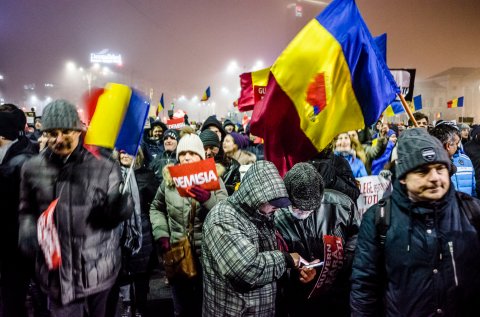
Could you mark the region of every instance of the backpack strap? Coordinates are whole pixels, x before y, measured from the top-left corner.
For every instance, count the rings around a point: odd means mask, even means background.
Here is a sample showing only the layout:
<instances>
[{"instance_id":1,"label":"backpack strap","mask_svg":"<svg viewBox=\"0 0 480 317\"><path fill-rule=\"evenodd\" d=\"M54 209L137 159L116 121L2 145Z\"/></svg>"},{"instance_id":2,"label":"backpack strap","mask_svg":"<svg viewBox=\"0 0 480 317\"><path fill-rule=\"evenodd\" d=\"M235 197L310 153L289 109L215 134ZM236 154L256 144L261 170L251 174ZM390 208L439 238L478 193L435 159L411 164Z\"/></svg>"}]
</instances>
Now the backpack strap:
<instances>
[{"instance_id":1,"label":"backpack strap","mask_svg":"<svg viewBox=\"0 0 480 317\"><path fill-rule=\"evenodd\" d=\"M387 232L390 225L391 203L390 197L385 197L380 200L377 207L375 211L375 226L377 230L377 241L382 249L383 249L385 245L386 237Z\"/></svg>"}]
</instances>

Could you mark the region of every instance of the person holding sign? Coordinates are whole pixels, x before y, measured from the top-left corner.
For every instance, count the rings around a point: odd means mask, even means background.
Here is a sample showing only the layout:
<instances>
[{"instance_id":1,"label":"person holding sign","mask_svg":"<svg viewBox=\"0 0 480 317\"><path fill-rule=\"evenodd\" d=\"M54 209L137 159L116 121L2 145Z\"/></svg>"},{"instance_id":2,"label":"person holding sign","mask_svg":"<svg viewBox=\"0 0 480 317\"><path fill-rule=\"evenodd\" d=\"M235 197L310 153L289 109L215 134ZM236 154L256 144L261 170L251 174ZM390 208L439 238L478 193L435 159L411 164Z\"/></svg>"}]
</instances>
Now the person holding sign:
<instances>
[{"instance_id":1,"label":"person holding sign","mask_svg":"<svg viewBox=\"0 0 480 317\"><path fill-rule=\"evenodd\" d=\"M316 271L316 278L309 283L303 283L299 282L297 271L292 271L289 279L285 286L285 300L283 301L290 316L308 316L310 312L326 310L333 316L350 316L349 303L349 282L358 229L360 225L360 215L354 203L347 195L332 189L325 189L323 178L311 163L297 163L285 175L284 182L293 208L283 208L278 211L275 218L275 225L286 243L289 252L297 252L310 263L319 262Z\"/></svg>"},{"instance_id":2,"label":"person holding sign","mask_svg":"<svg viewBox=\"0 0 480 317\"><path fill-rule=\"evenodd\" d=\"M201 266L199 261L202 242L202 226L207 214L214 205L227 198L227 192L221 179L217 179L220 189L209 192L198 185L192 185L183 188L186 183L214 178L215 173L208 171L176 179L170 173L166 174L151 205L150 212L150 218L152 223L153 235L156 242L158 253L162 256L171 249L171 245L179 241L186 236L189 230L189 222L193 222L192 226L193 232L187 235L190 237L198 275L190 279L177 279L169 281L172 288L175 316L201 316L202 288ZM177 147L177 158L179 162L178 167L186 166L193 170L189 164L196 163L205 160L205 154L203 143L190 127L182 129L181 137ZM187 197L181 196L180 192L185 193Z\"/></svg>"}]
</instances>

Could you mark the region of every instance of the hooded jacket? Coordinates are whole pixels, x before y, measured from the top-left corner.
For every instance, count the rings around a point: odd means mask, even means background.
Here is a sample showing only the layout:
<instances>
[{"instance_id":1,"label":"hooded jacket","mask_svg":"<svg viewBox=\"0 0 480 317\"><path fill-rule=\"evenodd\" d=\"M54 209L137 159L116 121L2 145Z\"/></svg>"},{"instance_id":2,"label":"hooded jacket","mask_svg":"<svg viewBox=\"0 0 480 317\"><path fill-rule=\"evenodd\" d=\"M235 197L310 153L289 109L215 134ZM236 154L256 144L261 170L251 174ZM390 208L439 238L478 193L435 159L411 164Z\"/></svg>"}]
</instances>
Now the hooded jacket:
<instances>
[{"instance_id":1,"label":"hooded jacket","mask_svg":"<svg viewBox=\"0 0 480 317\"><path fill-rule=\"evenodd\" d=\"M261 205L271 200L288 196L285 186L276 168L271 162L261 161L254 164L247 172L238 190L231 196L214 207L207 217L204 224L203 266L204 286L203 316L275 316L275 301L277 290L277 281L286 270L286 258L277 248L273 218L257 211Z\"/></svg>"},{"instance_id":2,"label":"hooded jacket","mask_svg":"<svg viewBox=\"0 0 480 317\"><path fill-rule=\"evenodd\" d=\"M332 235L340 238L343 246L343 261L330 267L329 279L323 286L322 295L311 300L307 300L311 291L315 288L321 269L317 269L316 279L307 284L301 283L297 272L292 270L291 277L286 285L285 301L288 302L290 316L304 316L310 312L320 309L326 305L331 305L329 312L335 316L350 316L348 307L349 299L349 281L361 215L353 202L347 195L327 188L324 193L320 207L307 218L303 220L296 219L287 209L282 209L275 214L275 225L287 244L289 252L297 252L305 259L310 262L316 259L327 261L324 252L325 246L323 242L324 235Z\"/></svg>"},{"instance_id":3,"label":"hooded jacket","mask_svg":"<svg viewBox=\"0 0 480 317\"><path fill-rule=\"evenodd\" d=\"M466 204L479 208L479 201L474 198L467 202L459 198L452 185L444 197L438 201L413 203L408 197L405 188L396 180L391 199L390 223L383 248L377 241L378 234L375 224L375 213L377 205L370 208L364 215L360 229L353 266L351 301L352 316L377 316L383 300L385 304L385 311L379 314L383 316L477 316L480 308L480 244L478 233L465 214Z\"/></svg>"},{"instance_id":4,"label":"hooded jacket","mask_svg":"<svg viewBox=\"0 0 480 317\"><path fill-rule=\"evenodd\" d=\"M130 216L133 209L131 194L120 194L123 183L120 168L116 162L102 158L96 158L79 144L65 162L48 148L44 152L25 163L22 169L19 212L20 216L19 245L24 253L36 252L36 273L38 282L47 295L65 305L73 301L111 288L114 284L121 265L119 224ZM42 251L38 248L36 227L38 217L55 198L59 198L55 210L54 217L60 243L62 263L58 270L49 271Z\"/></svg>"}]
</instances>

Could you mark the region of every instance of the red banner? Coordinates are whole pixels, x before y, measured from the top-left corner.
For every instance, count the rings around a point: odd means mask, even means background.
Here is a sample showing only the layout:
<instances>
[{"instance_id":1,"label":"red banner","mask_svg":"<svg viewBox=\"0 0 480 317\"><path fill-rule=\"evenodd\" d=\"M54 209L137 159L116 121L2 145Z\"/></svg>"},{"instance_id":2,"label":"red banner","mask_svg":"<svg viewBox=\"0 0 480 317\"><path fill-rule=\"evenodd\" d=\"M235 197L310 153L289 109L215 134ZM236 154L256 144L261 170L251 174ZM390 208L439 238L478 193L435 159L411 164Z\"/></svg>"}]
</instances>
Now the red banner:
<instances>
[{"instance_id":1,"label":"red banner","mask_svg":"<svg viewBox=\"0 0 480 317\"><path fill-rule=\"evenodd\" d=\"M167 125L168 129L174 129L178 130L182 129L185 125L185 121L184 118L176 118L168 120L167 121Z\"/></svg>"},{"instance_id":2,"label":"red banner","mask_svg":"<svg viewBox=\"0 0 480 317\"><path fill-rule=\"evenodd\" d=\"M187 192L192 186L197 185L206 190L212 191L220 189L219 178L218 176L214 159L212 158L204 160L198 162L178 165L168 167L169 170L180 196L185 197L190 197Z\"/></svg>"},{"instance_id":3,"label":"red banner","mask_svg":"<svg viewBox=\"0 0 480 317\"><path fill-rule=\"evenodd\" d=\"M315 286L308 297L309 299L316 296L321 294L325 291L328 290L335 280L337 274L343 266L344 259L344 255L342 239L339 237L328 235L323 235L324 253L324 264L316 282Z\"/></svg>"}]
</instances>

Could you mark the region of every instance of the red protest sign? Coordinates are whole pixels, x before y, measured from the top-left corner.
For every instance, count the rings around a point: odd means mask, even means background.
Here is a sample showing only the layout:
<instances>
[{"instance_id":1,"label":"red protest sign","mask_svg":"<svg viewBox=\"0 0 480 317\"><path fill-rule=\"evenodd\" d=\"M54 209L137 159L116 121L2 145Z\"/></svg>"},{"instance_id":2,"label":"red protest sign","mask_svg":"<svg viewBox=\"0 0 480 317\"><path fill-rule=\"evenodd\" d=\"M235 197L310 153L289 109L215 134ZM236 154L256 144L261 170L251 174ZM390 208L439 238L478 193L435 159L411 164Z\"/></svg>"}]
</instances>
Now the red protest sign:
<instances>
[{"instance_id":1,"label":"red protest sign","mask_svg":"<svg viewBox=\"0 0 480 317\"><path fill-rule=\"evenodd\" d=\"M183 128L185 126L185 122L184 118L176 118L168 120L167 121L167 125L168 129L175 129L179 130Z\"/></svg>"},{"instance_id":2,"label":"red protest sign","mask_svg":"<svg viewBox=\"0 0 480 317\"><path fill-rule=\"evenodd\" d=\"M206 190L212 191L220 189L219 179L216 168L214 158L208 159L193 163L184 164L168 167L169 170L176 187L181 197L190 197L187 192L188 189L195 185L197 185Z\"/></svg>"}]
</instances>

